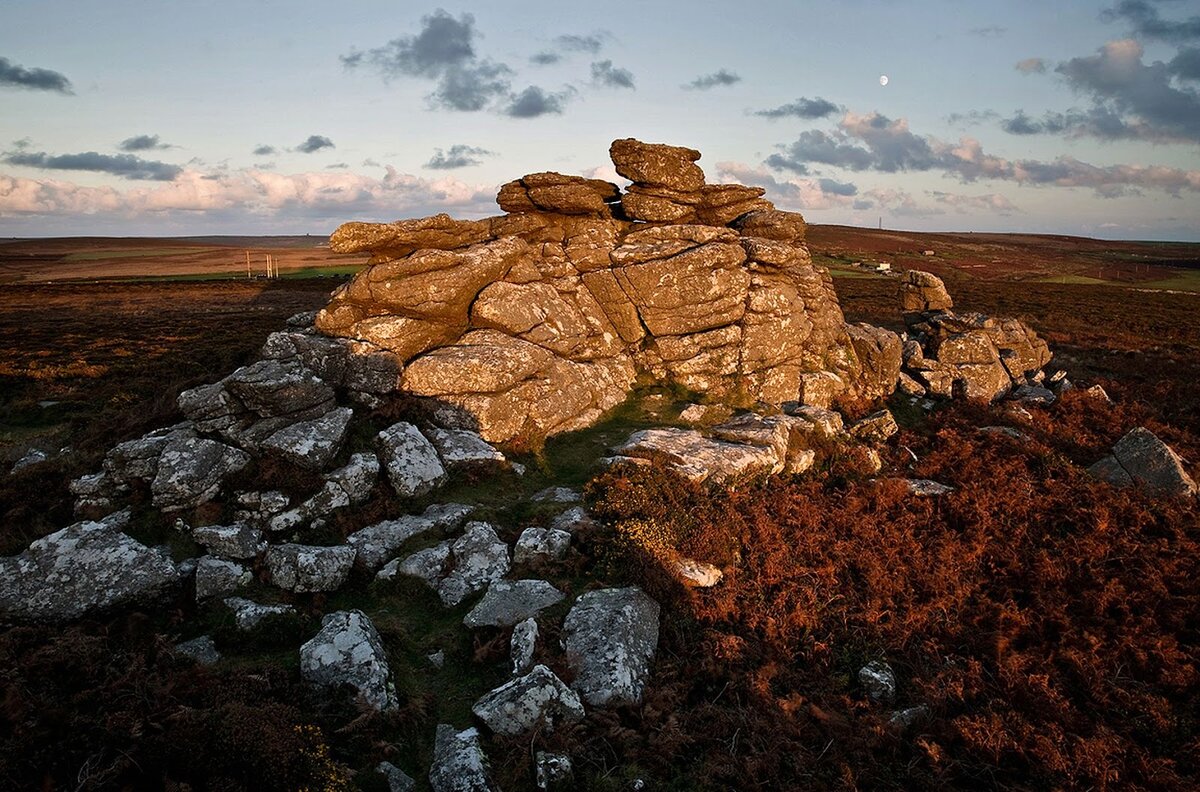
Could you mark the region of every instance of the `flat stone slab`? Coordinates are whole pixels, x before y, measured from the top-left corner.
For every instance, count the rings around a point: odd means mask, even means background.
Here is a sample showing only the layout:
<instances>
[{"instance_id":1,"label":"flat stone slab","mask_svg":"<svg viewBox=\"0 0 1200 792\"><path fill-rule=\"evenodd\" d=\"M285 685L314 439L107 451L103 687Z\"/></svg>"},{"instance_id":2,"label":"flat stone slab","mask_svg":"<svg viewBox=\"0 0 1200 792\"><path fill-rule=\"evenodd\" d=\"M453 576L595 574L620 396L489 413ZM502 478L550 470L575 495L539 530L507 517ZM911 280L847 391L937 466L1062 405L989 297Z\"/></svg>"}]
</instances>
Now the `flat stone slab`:
<instances>
[{"instance_id":1,"label":"flat stone slab","mask_svg":"<svg viewBox=\"0 0 1200 792\"><path fill-rule=\"evenodd\" d=\"M281 604L262 604L240 597L229 597L222 602L232 611L237 628L244 631L253 630L265 619L271 616L291 614L296 611L291 605Z\"/></svg>"},{"instance_id":2,"label":"flat stone slab","mask_svg":"<svg viewBox=\"0 0 1200 792\"><path fill-rule=\"evenodd\" d=\"M351 408L339 407L318 418L295 423L278 430L261 443L262 449L275 452L297 465L314 470L323 470L337 454L344 440L353 412Z\"/></svg>"},{"instance_id":3,"label":"flat stone slab","mask_svg":"<svg viewBox=\"0 0 1200 792\"><path fill-rule=\"evenodd\" d=\"M451 570L438 584L438 593L445 605L452 606L459 604L469 595L482 589L508 572L510 565L509 550L507 545L499 539L493 527L483 522L468 523L465 533L451 545L452 565Z\"/></svg>"},{"instance_id":4,"label":"flat stone slab","mask_svg":"<svg viewBox=\"0 0 1200 792\"><path fill-rule=\"evenodd\" d=\"M507 461L506 457L474 431L457 429L445 429L434 427L429 430L428 437L435 447L445 467L451 469L496 466L504 465Z\"/></svg>"},{"instance_id":5,"label":"flat stone slab","mask_svg":"<svg viewBox=\"0 0 1200 792\"><path fill-rule=\"evenodd\" d=\"M192 530L192 536L195 541L205 547L214 555L232 559L246 559L255 557L266 549L266 543L261 530L245 523L237 523L229 526L214 525L197 527Z\"/></svg>"},{"instance_id":6,"label":"flat stone slab","mask_svg":"<svg viewBox=\"0 0 1200 792\"><path fill-rule=\"evenodd\" d=\"M758 474L771 474L781 471L783 462L775 448L737 443L707 438L698 431L675 428L658 428L638 431L632 434L625 444L616 449L617 454L624 457L640 458L664 464L687 478L698 481L711 480L717 483L725 483L740 477Z\"/></svg>"},{"instance_id":7,"label":"flat stone slab","mask_svg":"<svg viewBox=\"0 0 1200 792\"><path fill-rule=\"evenodd\" d=\"M429 506L422 515L406 515L366 527L350 535L346 541L358 550L358 562L369 570L378 569L390 560L404 543L410 539L433 530L450 530L460 527L472 511L472 507L460 504L437 504Z\"/></svg>"},{"instance_id":8,"label":"flat stone slab","mask_svg":"<svg viewBox=\"0 0 1200 792\"><path fill-rule=\"evenodd\" d=\"M566 617L563 628L563 639L567 660L576 676L573 686L587 704L598 707L640 703L658 641L660 606L637 587L590 591L580 596Z\"/></svg>"},{"instance_id":9,"label":"flat stone slab","mask_svg":"<svg viewBox=\"0 0 1200 792\"><path fill-rule=\"evenodd\" d=\"M293 592L326 592L338 590L345 582L349 575L357 554L354 547L345 545L328 547L293 544L282 544L268 548L264 560L275 585Z\"/></svg>"},{"instance_id":10,"label":"flat stone slab","mask_svg":"<svg viewBox=\"0 0 1200 792\"><path fill-rule=\"evenodd\" d=\"M498 580L490 585L483 597L464 618L463 623L470 628L489 626L504 627L514 625L561 601L565 595L550 583L543 580L520 580L516 581Z\"/></svg>"},{"instance_id":11,"label":"flat stone slab","mask_svg":"<svg viewBox=\"0 0 1200 792\"><path fill-rule=\"evenodd\" d=\"M367 616L358 610L331 613L323 618L321 631L300 648L300 669L302 678L309 683L328 688L351 687L372 708L381 711L394 709L398 704L385 650L376 628Z\"/></svg>"},{"instance_id":12,"label":"flat stone slab","mask_svg":"<svg viewBox=\"0 0 1200 792\"><path fill-rule=\"evenodd\" d=\"M30 621L61 622L131 604L154 604L170 593L180 581L177 568L168 556L135 540L122 532L130 517L126 510L99 522L79 522L37 540L18 556L0 558L0 613L7 617Z\"/></svg>"}]
</instances>

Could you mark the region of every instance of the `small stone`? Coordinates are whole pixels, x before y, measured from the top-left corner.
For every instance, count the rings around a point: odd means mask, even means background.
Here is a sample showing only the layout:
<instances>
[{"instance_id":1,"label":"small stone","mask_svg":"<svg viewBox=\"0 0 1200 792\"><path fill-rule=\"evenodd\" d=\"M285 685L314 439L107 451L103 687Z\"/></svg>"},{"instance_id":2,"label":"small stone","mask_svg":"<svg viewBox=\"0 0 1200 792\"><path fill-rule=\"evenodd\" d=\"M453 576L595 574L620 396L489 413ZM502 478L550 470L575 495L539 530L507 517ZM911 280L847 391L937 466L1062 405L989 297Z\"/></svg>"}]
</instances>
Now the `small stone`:
<instances>
[{"instance_id":1,"label":"small stone","mask_svg":"<svg viewBox=\"0 0 1200 792\"><path fill-rule=\"evenodd\" d=\"M891 702L895 697L896 683L894 672L887 663L876 660L869 663L858 671L858 681L870 699L875 702L886 704Z\"/></svg>"},{"instance_id":2,"label":"small stone","mask_svg":"<svg viewBox=\"0 0 1200 792\"><path fill-rule=\"evenodd\" d=\"M910 493L917 496L926 497L943 495L953 491L954 488L929 479L906 479L905 481Z\"/></svg>"},{"instance_id":3,"label":"small stone","mask_svg":"<svg viewBox=\"0 0 1200 792\"><path fill-rule=\"evenodd\" d=\"M198 527L192 530L192 539L205 547L214 555L234 559L242 559L253 558L265 550L267 545L260 530L244 523L238 523L228 526L213 525Z\"/></svg>"},{"instance_id":4,"label":"small stone","mask_svg":"<svg viewBox=\"0 0 1200 792\"><path fill-rule=\"evenodd\" d=\"M386 468L390 482L398 494L404 497L414 497L422 495L443 484L447 479L447 474L433 444L412 424L400 422L379 433L378 438L383 463Z\"/></svg>"},{"instance_id":5,"label":"small stone","mask_svg":"<svg viewBox=\"0 0 1200 792\"><path fill-rule=\"evenodd\" d=\"M217 649L211 637L206 634L193 639L176 644L175 651L182 656L187 657L202 665L211 665L220 661L221 655Z\"/></svg>"},{"instance_id":6,"label":"small stone","mask_svg":"<svg viewBox=\"0 0 1200 792\"><path fill-rule=\"evenodd\" d=\"M1023 403L1049 405L1053 404L1057 398L1054 392L1049 389L1035 385L1022 384L1017 386L1010 391L1009 396L1011 400Z\"/></svg>"},{"instance_id":7,"label":"small stone","mask_svg":"<svg viewBox=\"0 0 1200 792\"><path fill-rule=\"evenodd\" d=\"M688 558L679 558L673 562L674 571L686 585L699 588L710 588L720 583L723 578L723 572L714 565Z\"/></svg>"},{"instance_id":8,"label":"small stone","mask_svg":"<svg viewBox=\"0 0 1200 792\"><path fill-rule=\"evenodd\" d=\"M281 544L267 549L264 561L275 585L293 592L325 592L334 591L341 587L348 577L357 553L354 547L345 545L330 547L289 544Z\"/></svg>"},{"instance_id":9,"label":"small stone","mask_svg":"<svg viewBox=\"0 0 1200 792\"><path fill-rule=\"evenodd\" d=\"M212 597L231 593L241 587L249 584L253 578L251 571L241 564L212 556L203 556L196 562L195 575L195 595L198 602Z\"/></svg>"},{"instance_id":10,"label":"small stone","mask_svg":"<svg viewBox=\"0 0 1200 792\"><path fill-rule=\"evenodd\" d=\"M395 559L377 573L377 580L391 579L397 576L413 577L436 589L439 581L443 578L451 556L451 542L447 541L414 553L403 560Z\"/></svg>"},{"instance_id":11,"label":"small stone","mask_svg":"<svg viewBox=\"0 0 1200 792\"><path fill-rule=\"evenodd\" d=\"M899 431L899 427L890 411L883 409L867 416L852 424L847 430L848 434L862 441L874 443L883 443Z\"/></svg>"},{"instance_id":12,"label":"small stone","mask_svg":"<svg viewBox=\"0 0 1200 792\"><path fill-rule=\"evenodd\" d=\"M426 656L427 658L435 668L440 669L444 667L445 661L445 651L440 649Z\"/></svg>"},{"instance_id":13,"label":"small stone","mask_svg":"<svg viewBox=\"0 0 1200 792\"><path fill-rule=\"evenodd\" d=\"M541 560L560 561L567 556L572 535L566 531L553 528L545 528L538 526L531 526L521 533L515 546L513 559L515 563L528 563Z\"/></svg>"},{"instance_id":14,"label":"small stone","mask_svg":"<svg viewBox=\"0 0 1200 792\"><path fill-rule=\"evenodd\" d=\"M386 761L381 761L376 767L376 771L383 776L388 786L389 792L413 792L417 782L391 763Z\"/></svg>"},{"instance_id":15,"label":"small stone","mask_svg":"<svg viewBox=\"0 0 1200 792\"><path fill-rule=\"evenodd\" d=\"M552 487L541 490L530 497L530 501L537 502L567 503L580 502L583 497L575 490L564 487Z\"/></svg>"},{"instance_id":16,"label":"small stone","mask_svg":"<svg viewBox=\"0 0 1200 792\"><path fill-rule=\"evenodd\" d=\"M455 430L436 428L429 429L428 435L430 440L436 448L445 467L450 470L504 465L507 461L504 455L486 441L476 432L468 430Z\"/></svg>"},{"instance_id":17,"label":"small stone","mask_svg":"<svg viewBox=\"0 0 1200 792\"><path fill-rule=\"evenodd\" d=\"M914 707L894 712L889 719L889 724L898 731L904 731L921 722L928 719L930 715L930 711L928 707L924 705Z\"/></svg>"},{"instance_id":18,"label":"small stone","mask_svg":"<svg viewBox=\"0 0 1200 792\"><path fill-rule=\"evenodd\" d=\"M562 600L565 595L551 584L543 580L525 580L513 581L497 580L490 585L483 597L464 618L463 623L469 628L488 626L503 627L513 625L535 615L540 611Z\"/></svg>"},{"instance_id":19,"label":"small stone","mask_svg":"<svg viewBox=\"0 0 1200 792\"><path fill-rule=\"evenodd\" d=\"M535 773L537 788L540 792L564 792L571 788L574 780L572 763L568 755L538 751L535 758Z\"/></svg>"},{"instance_id":20,"label":"small stone","mask_svg":"<svg viewBox=\"0 0 1200 792\"><path fill-rule=\"evenodd\" d=\"M519 736L540 727L549 733L558 725L579 721L585 716L584 708L577 694L544 665L537 665L526 675L513 679L482 697L472 708L473 713L495 733L507 736Z\"/></svg>"},{"instance_id":21,"label":"small stone","mask_svg":"<svg viewBox=\"0 0 1200 792\"><path fill-rule=\"evenodd\" d=\"M1097 384L1086 389L1084 393L1091 398L1099 400L1109 404L1113 403L1112 399L1101 385Z\"/></svg>"},{"instance_id":22,"label":"small stone","mask_svg":"<svg viewBox=\"0 0 1200 792\"><path fill-rule=\"evenodd\" d=\"M595 522L583 506L575 506L559 514L551 522L551 529L573 534L581 530L595 527Z\"/></svg>"},{"instance_id":23,"label":"small stone","mask_svg":"<svg viewBox=\"0 0 1200 792\"><path fill-rule=\"evenodd\" d=\"M223 602L233 613L236 625L240 630L247 631L254 629L262 620L270 616L291 614L295 612L293 607L285 604L269 605L260 604L240 597L228 597Z\"/></svg>"},{"instance_id":24,"label":"small stone","mask_svg":"<svg viewBox=\"0 0 1200 792\"><path fill-rule=\"evenodd\" d=\"M533 616L515 625L510 640L510 653L513 676L519 676L526 673L532 666L539 633L538 624Z\"/></svg>"}]
</instances>

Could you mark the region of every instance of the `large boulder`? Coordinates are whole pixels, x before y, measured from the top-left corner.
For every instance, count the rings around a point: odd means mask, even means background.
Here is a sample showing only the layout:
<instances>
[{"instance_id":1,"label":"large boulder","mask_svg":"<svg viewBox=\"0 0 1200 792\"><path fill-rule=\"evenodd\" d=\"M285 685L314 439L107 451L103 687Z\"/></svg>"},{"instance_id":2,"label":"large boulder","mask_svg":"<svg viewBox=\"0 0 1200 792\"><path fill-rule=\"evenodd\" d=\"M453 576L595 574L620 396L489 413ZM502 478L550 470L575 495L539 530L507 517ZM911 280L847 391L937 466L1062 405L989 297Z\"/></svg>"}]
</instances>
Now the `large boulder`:
<instances>
[{"instance_id":1,"label":"large boulder","mask_svg":"<svg viewBox=\"0 0 1200 792\"><path fill-rule=\"evenodd\" d=\"M554 212L570 215L606 215L609 211L609 204L619 199L619 191L615 184L599 180L548 172L530 174L503 185L497 196L497 202L502 210L509 212Z\"/></svg>"},{"instance_id":2,"label":"large boulder","mask_svg":"<svg viewBox=\"0 0 1200 792\"><path fill-rule=\"evenodd\" d=\"M129 605L153 605L169 595L179 582L178 570L169 557L138 542L121 531L130 519L127 511L98 522L87 521L74 524L35 541L19 555L0 559L0 616L22 620L59 623Z\"/></svg>"},{"instance_id":3,"label":"large boulder","mask_svg":"<svg viewBox=\"0 0 1200 792\"><path fill-rule=\"evenodd\" d=\"M356 691L360 699L373 709L383 711L394 709L397 705L395 689L383 644L375 627L368 617L359 610L334 612L324 617L321 630L300 648L300 669L302 678L309 683L328 688L350 687Z\"/></svg>"},{"instance_id":4,"label":"large boulder","mask_svg":"<svg viewBox=\"0 0 1200 792\"><path fill-rule=\"evenodd\" d=\"M637 587L590 591L580 596L566 617L563 627L563 641L568 662L576 677L572 686L588 704L596 707L639 704L650 673L650 664L657 649L660 606Z\"/></svg>"}]
</instances>

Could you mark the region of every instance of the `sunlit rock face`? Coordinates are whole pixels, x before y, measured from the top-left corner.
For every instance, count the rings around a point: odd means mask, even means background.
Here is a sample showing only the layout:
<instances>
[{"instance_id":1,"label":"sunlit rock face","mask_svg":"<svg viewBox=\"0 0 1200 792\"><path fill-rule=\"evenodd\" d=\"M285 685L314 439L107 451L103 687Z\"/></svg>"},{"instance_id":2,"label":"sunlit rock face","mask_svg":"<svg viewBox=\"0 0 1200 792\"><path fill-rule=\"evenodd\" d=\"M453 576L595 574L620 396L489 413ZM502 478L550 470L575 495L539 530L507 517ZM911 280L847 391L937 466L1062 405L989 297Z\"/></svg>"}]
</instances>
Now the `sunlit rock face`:
<instances>
[{"instance_id":1,"label":"sunlit rock face","mask_svg":"<svg viewBox=\"0 0 1200 792\"><path fill-rule=\"evenodd\" d=\"M624 193L612 183L553 173L531 174L503 185L497 199L505 214L483 220L455 220L446 215L386 224L346 223L333 234L330 247L342 253L371 252L370 265L339 290L315 321L319 333L362 345L360 351L389 355L397 370L398 391L432 401L443 424L475 429L489 442L506 443L586 427L623 400L637 379L673 384L733 403L780 403L801 399L805 376L828 371L836 395L883 397L895 388L899 339L847 330L829 273L813 264L804 241L806 225L800 214L775 210L757 187L706 184L696 150L623 138L609 149L617 172L634 183Z\"/></svg>"}]
</instances>

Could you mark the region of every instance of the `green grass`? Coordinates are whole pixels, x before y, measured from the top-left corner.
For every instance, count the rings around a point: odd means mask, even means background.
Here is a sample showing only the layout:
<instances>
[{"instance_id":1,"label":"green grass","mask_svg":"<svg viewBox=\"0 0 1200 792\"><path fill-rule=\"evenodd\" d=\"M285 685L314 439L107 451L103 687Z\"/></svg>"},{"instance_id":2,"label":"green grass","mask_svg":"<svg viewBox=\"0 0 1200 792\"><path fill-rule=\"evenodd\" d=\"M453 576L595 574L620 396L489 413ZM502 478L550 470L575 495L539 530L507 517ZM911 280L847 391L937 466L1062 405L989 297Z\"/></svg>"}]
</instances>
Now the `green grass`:
<instances>
[{"instance_id":1,"label":"green grass","mask_svg":"<svg viewBox=\"0 0 1200 792\"><path fill-rule=\"evenodd\" d=\"M1041 283L1072 284L1087 285L1117 285L1112 281L1083 275L1067 274L1041 277L1034 282Z\"/></svg>"},{"instance_id":2,"label":"green grass","mask_svg":"<svg viewBox=\"0 0 1200 792\"><path fill-rule=\"evenodd\" d=\"M846 269L832 266L828 268L832 277L837 278L885 278L887 276L874 272L864 270L852 269Z\"/></svg>"},{"instance_id":3,"label":"green grass","mask_svg":"<svg viewBox=\"0 0 1200 792\"><path fill-rule=\"evenodd\" d=\"M1200 292L1200 270L1187 270L1169 278L1138 283L1135 287L1170 290Z\"/></svg>"}]
</instances>

